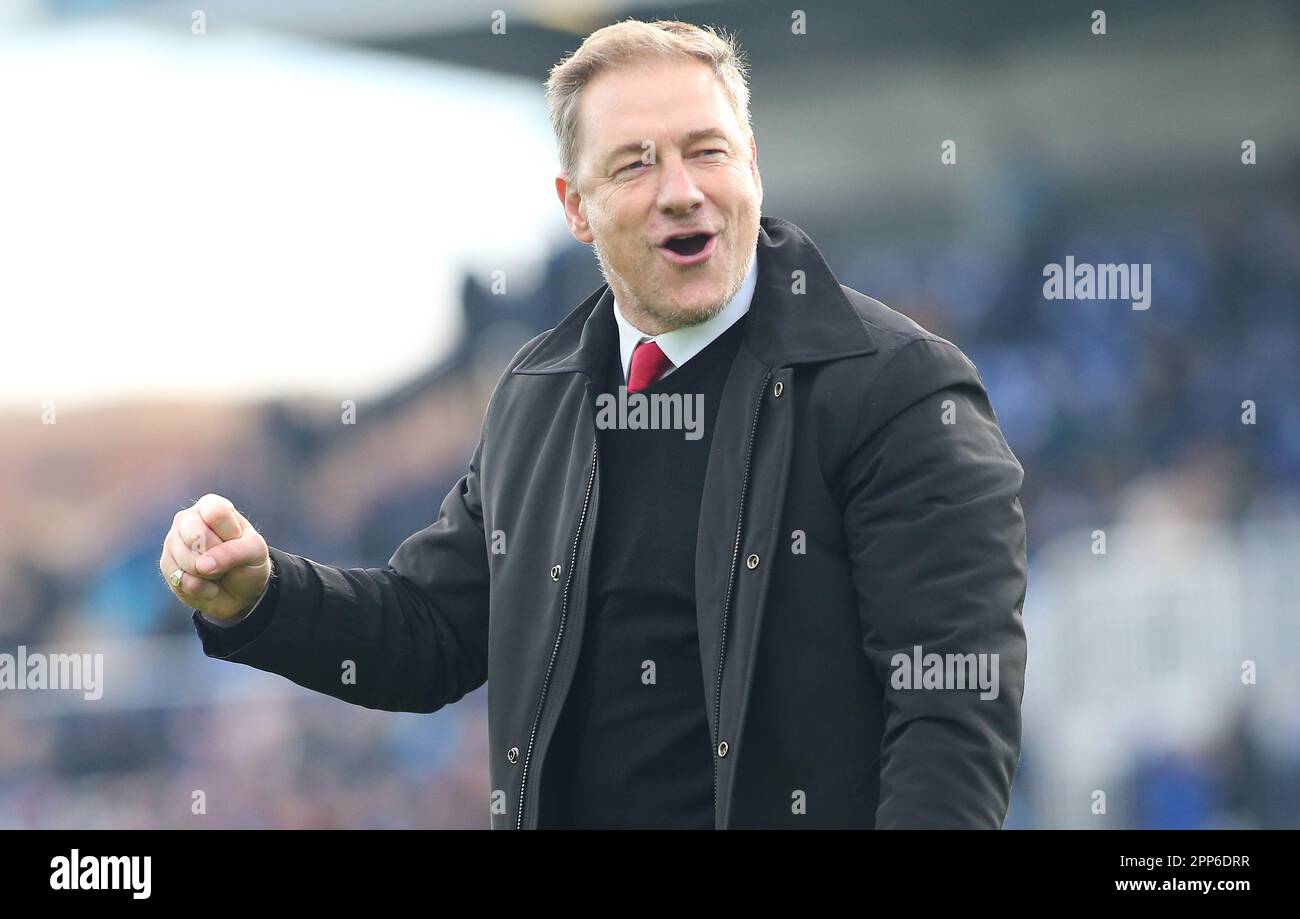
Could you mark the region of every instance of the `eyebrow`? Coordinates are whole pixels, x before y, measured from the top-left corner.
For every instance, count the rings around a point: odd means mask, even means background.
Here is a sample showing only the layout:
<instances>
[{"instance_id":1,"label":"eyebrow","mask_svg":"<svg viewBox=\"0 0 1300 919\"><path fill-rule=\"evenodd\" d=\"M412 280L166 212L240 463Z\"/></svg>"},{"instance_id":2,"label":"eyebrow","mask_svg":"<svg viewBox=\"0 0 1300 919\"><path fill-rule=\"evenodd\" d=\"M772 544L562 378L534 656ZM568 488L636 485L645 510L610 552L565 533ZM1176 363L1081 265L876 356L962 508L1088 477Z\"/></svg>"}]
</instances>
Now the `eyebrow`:
<instances>
[{"instance_id":1,"label":"eyebrow","mask_svg":"<svg viewBox=\"0 0 1300 919\"><path fill-rule=\"evenodd\" d=\"M608 168L615 159L632 152L643 153L645 141L630 141L610 150L603 160L604 167ZM715 127L693 129L685 135L682 146L686 147L701 139L709 137L717 137L727 140L727 136L721 128Z\"/></svg>"}]
</instances>

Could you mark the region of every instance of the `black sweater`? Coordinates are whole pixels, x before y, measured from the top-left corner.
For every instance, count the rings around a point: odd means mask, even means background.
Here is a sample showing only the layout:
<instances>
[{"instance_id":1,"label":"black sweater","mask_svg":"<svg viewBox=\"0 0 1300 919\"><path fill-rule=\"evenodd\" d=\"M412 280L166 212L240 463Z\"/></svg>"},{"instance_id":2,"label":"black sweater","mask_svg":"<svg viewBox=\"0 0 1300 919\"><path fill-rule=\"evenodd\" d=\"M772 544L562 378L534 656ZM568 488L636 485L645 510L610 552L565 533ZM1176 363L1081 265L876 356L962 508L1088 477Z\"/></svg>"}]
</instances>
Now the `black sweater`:
<instances>
[{"instance_id":1,"label":"black sweater","mask_svg":"<svg viewBox=\"0 0 1300 919\"><path fill-rule=\"evenodd\" d=\"M684 399L703 395L702 437L691 441L678 429L598 429L599 496L588 593L578 665L542 770L540 826L555 828L714 828L712 744L707 713L695 609L695 549L701 497L716 409L746 321L744 316L686 363L643 391L645 395L680 392ZM609 362L603 391L615 394L624 377L616 350Z\"/></svg>"}]
</instances>

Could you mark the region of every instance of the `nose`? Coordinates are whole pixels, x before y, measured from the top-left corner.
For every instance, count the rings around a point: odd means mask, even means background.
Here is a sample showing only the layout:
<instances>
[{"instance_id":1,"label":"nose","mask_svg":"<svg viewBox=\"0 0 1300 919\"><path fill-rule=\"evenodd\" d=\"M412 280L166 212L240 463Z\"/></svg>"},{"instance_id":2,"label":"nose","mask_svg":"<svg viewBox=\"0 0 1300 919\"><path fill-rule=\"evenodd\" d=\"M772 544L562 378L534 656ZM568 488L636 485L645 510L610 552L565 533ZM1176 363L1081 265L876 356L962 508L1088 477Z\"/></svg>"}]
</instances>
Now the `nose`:
<instances>
[{"instance_id":1,"label":"nose","mask_svg":"<svg viewBox=\"0 0 1300 919\"><path fill-rule=\"evenodd\" d=\"M700 205L704 200L704 194L694 182L683 158L675 154L661 158L658 172L659 182L657 203L661 211L679 213L686 212Z\"/></svg>"}]
</instances>

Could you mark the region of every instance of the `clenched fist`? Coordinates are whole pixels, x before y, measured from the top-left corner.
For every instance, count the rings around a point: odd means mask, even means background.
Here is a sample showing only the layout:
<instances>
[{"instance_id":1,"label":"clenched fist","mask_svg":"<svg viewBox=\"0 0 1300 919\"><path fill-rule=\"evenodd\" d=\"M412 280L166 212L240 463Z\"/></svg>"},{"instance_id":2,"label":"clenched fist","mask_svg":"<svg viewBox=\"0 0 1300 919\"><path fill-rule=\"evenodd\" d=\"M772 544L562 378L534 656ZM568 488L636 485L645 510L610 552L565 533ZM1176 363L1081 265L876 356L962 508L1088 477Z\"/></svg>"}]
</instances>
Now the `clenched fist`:
<instances>
[{"instance_id":1,"label":"clenched fist","mask_svg":"<svg viewBox=\"0 0 1300 919\"><path fill-rule=\"evenodd\" d=\"M267 585L272 570L266 542L227 498L208 493L191 507L178 512L165 539L159 564L162 574L182 602L215 620L234 620L251 610ZM181 572L178 584L174 573Z\"/></svg>"}]
</instances>

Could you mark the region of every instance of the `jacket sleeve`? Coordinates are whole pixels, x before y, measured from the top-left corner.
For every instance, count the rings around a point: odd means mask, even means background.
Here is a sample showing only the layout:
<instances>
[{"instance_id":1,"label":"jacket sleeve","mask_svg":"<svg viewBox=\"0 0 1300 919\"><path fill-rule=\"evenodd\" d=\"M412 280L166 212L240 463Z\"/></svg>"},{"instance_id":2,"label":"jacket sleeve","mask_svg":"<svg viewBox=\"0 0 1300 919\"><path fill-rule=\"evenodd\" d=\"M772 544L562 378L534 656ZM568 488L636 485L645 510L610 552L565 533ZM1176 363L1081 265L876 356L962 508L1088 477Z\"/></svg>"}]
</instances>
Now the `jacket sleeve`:
<instances>
[{"instance_id":1,"label":"jacket sleeve","mask_svg":"<svg viewBox=\"0 0 1300 919\"><path fill-rule=\"evenodd\" d=\"M336 568L274 548L269 549L278 584L246 619L229 629L211 626L194 613L194 622L207 656L233 661L281 675L305 687L371 709L432 713L486 682L489 577L479 484L480 439L468 468L442 502L437 521L403 541L383 568Z\"/></svg>"},{"instance_id":2,"label":"jacket sleeve","mask_svg":"<svg viewBox=\"0 0 1300 919\"><path fill-rule=\"evenodd\" d=\"M1026 645L1021 613L1027 584L1026 529L1018 497L1024 471L1006 443L976 368L957 347L939 338L918 338L900 346L872 385L861 408L846 481L845 526L852 559L865 653L884 690L884 711L877 828L1000 828L1005 819L1021 746L1021 715ZM913 658L934 653L961 665L984 660L987 690L951 679L941 688L915 687Z\"/></svg>"}]
</instances>

